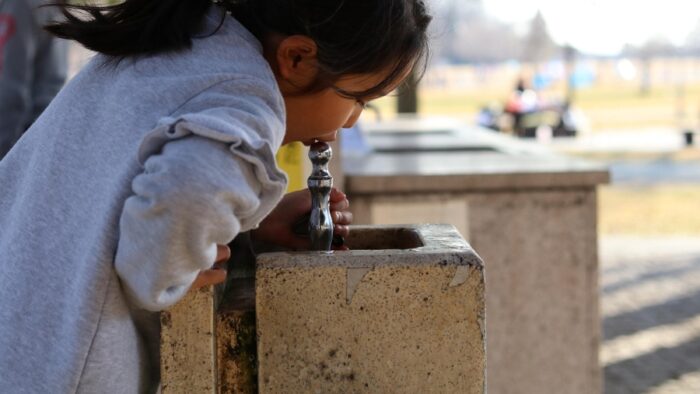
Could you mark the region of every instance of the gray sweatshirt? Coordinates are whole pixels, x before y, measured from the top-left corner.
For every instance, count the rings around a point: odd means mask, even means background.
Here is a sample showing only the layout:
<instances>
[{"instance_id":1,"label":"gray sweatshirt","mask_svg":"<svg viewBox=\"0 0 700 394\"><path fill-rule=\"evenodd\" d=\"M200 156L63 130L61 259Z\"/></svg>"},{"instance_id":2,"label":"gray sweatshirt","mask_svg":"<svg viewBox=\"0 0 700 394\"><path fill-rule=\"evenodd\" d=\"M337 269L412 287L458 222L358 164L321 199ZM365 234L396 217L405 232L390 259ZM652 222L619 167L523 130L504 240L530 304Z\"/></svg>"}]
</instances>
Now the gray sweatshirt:
<instances>
[{"instance_id":1,"label":"gray sweatshirt","mask_svg":"<svg viewBox=\"0 0 700 394\"><path fill-rule=\"evenodd\" d=\"M275 165L274 154L282 142L285 126L284 102L258 41L230 16L216 34L195 40L192 50L107 65L98 55L64 88L0 164L0 393L130 393L154 391L158 380L158 313L178 301L186 292L200 270L213 266L217 244L226 244L240 232L254 228L279 201L286 186L286 177ZM208 31L213 31L221 20L221 11L213 8L208 17Z\"/></svg>"},{"instance_id":2,"label":"gray sweatshirt","mask_svg":"<svg viewBox=\"0 0 700 394\"><path fill-rule=\"evenodd\" d=\"M0 160L25 130L40 114L64 84L67 72L67 56L68 46L66 41L53 37L41 27L57 16L57 8L37 8L47 0L0 0Z\"/></svg>"}]
</instances>

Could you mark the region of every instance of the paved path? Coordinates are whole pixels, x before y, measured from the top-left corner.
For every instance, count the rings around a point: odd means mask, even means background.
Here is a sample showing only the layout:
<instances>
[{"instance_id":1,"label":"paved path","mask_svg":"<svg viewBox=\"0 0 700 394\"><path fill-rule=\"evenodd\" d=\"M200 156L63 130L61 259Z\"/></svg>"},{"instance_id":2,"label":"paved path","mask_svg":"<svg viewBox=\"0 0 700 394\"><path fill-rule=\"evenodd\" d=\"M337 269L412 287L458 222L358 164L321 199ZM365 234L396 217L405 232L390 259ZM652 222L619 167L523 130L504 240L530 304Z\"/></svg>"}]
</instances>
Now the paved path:
<instances>
[{"instance_id":1,"label":"paved path","mask_svg":"<svg viewBox=\"0 0 700 394\"><path fill-rule=\"evenodd\" d=\"M574 138L556 138L551 141L551 145L556 149L572 152L626 152L649 153L667 153L674 152L684 147L684 138L681 132L667 127L655 127L653 128L633 129L597 130L597 132L580 135Z\"/></svg>"},{"instance_id":2,"label":"paved path","mask_svg":"<svg viewBox=\"0 0 700 394\"><path fill-rule=\"evenodd\" d=\"M619 184L651 184L661 182L670 183L679 182L683 183L692 182L700 182L700 160L672 160L673 154L685 149L684 136L678 130L667 128L648 128L637 130L603 130L573 138L559 138L552 140L550 146L554 149L563 153L604 153L617 154L621 153L636 154L646 154L649 159L619 160L612 160L606 163L609 167L612 183ZM696 133L696 141L693 149L700 149L700 133Z\"/></svg>"},{"instance_id":3,"label":"paved path","mask_svg":"<svg viewBox=\"0 0 700 394\"><path fill-rule=\"evenodd\" d=\"M600 239L601 268L601 310L603 321L604 340L601 349L601 362L604 369L605 394L625 394L648 393L664 394L687 393L700 393L700 237L671 237L661 238L609 236Z\"/></svg>"},{"instance_id":4,"label":"paved path","mask_svg":"<svg viewBox=\"0 0 700 394\"><path fill-rule=\"evenodd\" d=\"M609 163L609 166L612 182L616 184L653 184L662 182L667 183L679 183L700 182L700 161L676 161L665 159L654 159L656 160L638 161L633 162L627 161L617 161Z\"/></svg>"},{"instance_id":5,"label":"paved path","mask_svg":"<svg viewBox=\"0 0 700 394\"><path fill-rule=\"evenodd\" d=\"M627 394L648 393L661 394L700 393L700 237L647 237L618 236L602 238L600 242L601 268L601 309L604 339L600 349L606 394ZM647 184L677 182L700 182L700 164L696 161L676 161L664 159L664 154L676 152L683 148L682 135L671 130L651 129L633 132L601 132L590 136L553 143L555 148L571 152L610 152L659 153L659 159L619 161L608 162L613 184Z\"/></svg>"}]
</instances>

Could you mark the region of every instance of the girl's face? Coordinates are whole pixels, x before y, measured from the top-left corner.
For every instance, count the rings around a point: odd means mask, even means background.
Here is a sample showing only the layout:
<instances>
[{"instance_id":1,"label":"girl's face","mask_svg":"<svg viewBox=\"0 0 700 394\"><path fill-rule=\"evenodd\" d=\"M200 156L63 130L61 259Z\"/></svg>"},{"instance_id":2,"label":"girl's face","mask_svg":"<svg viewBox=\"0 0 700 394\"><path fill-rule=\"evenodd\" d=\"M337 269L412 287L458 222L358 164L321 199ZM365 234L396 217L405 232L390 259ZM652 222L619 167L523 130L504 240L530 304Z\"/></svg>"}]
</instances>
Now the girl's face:
<instances>
[{"instance_id":1,"label":"girl's face","mask_svg":"<svg viewBox=\"0 0 700 394\"><path fill-rule=\"evenodd\" d=\"M344 96L338 91L351 92L364 91L375 86L384 80L386 73L378 73L374 74L352 75L341 78L333 86L314 93L285 96L285 100L287 115L287 129L283 143L288 143L294 141L300 141L306 145L312 144L314 140L325 141L335 141L339 128L348 128L354 125L368 102L385 95L396 88L396 86L389 86L386 91L376 95L357 99Z\"/></svg>"},{"instance_id":2,"label":"girl's face","mask_svg":"<svg viewBox=\"0 0 700 394\"><path fill-rule=\"evenodd\" d=\"M410 67L397 80L392 86L388 86L386 90L372 97L350 98L338 92L359 92L368 90L384 81L391 70L367 74L353 74L342 77L332 86L320 91L308 92L308 87L314 83L318 74L317 49L316 43L308 37L299 35L288 36L270 35L265 42L265 56L275 71L277 81L285 101L287 120L286 132L283 144L298 141L308 145L316 140L325 141L335 141L338 129L352 127L360 116L366 104L370 101L383 96L395 89L410 72Z\"/></svg>"}]
</instances>

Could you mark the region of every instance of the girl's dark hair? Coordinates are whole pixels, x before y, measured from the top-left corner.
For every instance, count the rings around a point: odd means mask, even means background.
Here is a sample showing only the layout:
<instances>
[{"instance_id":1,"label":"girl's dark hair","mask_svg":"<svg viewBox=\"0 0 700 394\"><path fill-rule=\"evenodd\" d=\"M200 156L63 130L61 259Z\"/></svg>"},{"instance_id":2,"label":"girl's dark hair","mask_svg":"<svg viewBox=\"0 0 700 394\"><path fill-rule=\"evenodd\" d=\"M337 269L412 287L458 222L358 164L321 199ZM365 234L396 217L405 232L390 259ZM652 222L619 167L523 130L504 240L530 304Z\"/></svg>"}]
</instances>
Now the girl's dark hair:
<instances>
[{"instance_id":1,"label":"girl's dark hair","mask_svg":"<svg viewBox=\"0 0 700 394\"><path fill-rule=\"evenodd\" d=\"M87 48L104 54L120 58L132 56L145 55L184 49L191 45L191 40L201 29L204 20L204 16L212 4L211 0L124 0L113 5L100 6L75 4L69 0L59 0L48 5L61 8L65 21L52 23L44 28L59 37L77 41Z\"/></svg>"},{"instance_id":2,"label":"girl's dark hair","mask_svg":"<svg viewBox=\"0 0 700 394\"><path fill-rule=\"evenodd\" d=\"M431 19L422 0L219 0L218 2L261 41L270 33L286 35L306 35L313 39L318 47L317 57L320 71L315 88L329 87L343 75L371 73L388 70L388 76L379 84L363 92L340 92L352 97L365 97L380 93L397 81L411 67L422 59L421 66L424 70L427 53L427 27ZM92 50L120 58L187 49L197 35L212 33L202 31L204 16L212 4L212 0L124 0L118 4L107 6L73 5L64 0L52 4L61 8L66 20L46 27L49 31L60 37L75 40Z\"/></svg>"}]
</instances>

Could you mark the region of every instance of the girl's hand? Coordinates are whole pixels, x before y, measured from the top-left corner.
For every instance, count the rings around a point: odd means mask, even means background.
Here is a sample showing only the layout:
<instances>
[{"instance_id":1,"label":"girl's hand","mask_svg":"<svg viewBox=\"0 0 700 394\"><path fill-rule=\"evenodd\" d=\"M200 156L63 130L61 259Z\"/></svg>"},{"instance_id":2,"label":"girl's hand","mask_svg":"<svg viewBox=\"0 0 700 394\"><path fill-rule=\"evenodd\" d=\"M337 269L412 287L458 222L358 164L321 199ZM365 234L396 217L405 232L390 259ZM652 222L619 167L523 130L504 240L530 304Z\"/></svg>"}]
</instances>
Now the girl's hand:
<instances>
[{"instance_id":1,"label":"girl's hand","mask_svg":"<svg viewBox=\"0 0 700 394\"><path fill-rule=\"evenodd\" d=\"M225 245L217 245L217 254L214 267L210 269L200 271L200 272L190 288L190 290L195 290L205 286L214 285L224 282L226 278L227 272L225 268L220 264L227 262L231 255L229 247Z\"/></svg>"},{"instance_id":2,"label":"girl's hand","mask_svg":"<svg viewBox=\"0 0 700 394\"><path fill-rule=\"evenodd\" d=\"M269 215L261 222L259 227L251 232L252 237L259 241L276 245L295 250L308 250L310 246L309 238L300 236L293 232L293 225L305 216L309 215L311 208L311 195L308 189L287 194ZM349 202L345 194L333 187L330 194L330 205L331 215L334 225L334 235L343 237L347 237L349 233L348 225L352 223L352 214L349 210ZM348 249L344 245L335 249L343 250Z\"/></svg>"}]
</instances>

